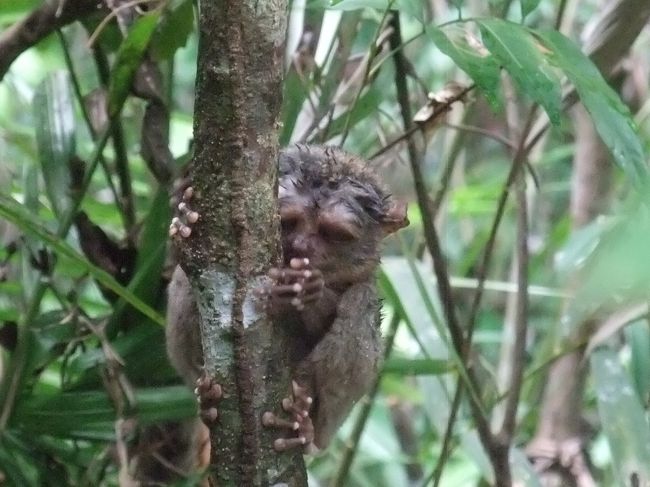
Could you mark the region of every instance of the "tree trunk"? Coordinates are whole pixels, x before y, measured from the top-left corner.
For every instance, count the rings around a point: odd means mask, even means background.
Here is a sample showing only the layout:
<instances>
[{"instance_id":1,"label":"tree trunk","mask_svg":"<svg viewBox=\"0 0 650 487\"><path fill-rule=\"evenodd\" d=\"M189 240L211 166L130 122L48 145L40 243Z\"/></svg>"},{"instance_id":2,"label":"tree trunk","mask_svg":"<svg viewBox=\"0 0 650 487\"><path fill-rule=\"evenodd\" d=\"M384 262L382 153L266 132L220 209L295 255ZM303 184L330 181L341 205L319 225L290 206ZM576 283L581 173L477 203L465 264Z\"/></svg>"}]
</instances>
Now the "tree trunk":
<instances>
[{"instance_id":1,"label":"tree trunk","mask_svg":"<svg viewBox=\"0 0 650 487\"><path fill-rule=\"evenodd\" d=\"M201 215L182 251L182 265L190 279L199 306L205 368L223 387L224 396L219 405L219 419L211 432L213 481L218 485L272 485L277 483L306 486L306 473L300 450L279 455L271 447L277 432L262 429L260 418L265 410L277 411L282 397L289 395L290 387L284 334L281 326L274 326L255 299L253 293L269 266L277 263L280 250L277 211L277 172L279 115L287 9L286 0L214 0L200 3L200 30L194 128L195 152L190 176L195 192L191 204Z\"/></svg>"}]
</instances>

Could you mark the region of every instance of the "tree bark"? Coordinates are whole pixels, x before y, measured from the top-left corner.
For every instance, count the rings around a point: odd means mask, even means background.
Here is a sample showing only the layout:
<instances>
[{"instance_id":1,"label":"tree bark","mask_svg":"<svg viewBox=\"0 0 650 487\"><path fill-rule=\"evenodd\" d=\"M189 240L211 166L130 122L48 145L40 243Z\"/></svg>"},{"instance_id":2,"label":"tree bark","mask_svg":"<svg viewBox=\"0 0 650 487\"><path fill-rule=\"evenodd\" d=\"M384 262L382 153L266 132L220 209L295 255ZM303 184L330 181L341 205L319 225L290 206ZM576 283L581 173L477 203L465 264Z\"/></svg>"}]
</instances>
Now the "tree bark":
<instances>
[{"instance_id":1,"label":"tree bark","mask_svg":"<svg viewBox=\"0 0 650 487\"><path fill-rule=\"evenodd\" d=\"M280 252L277 210L277 173L279 116L287 8L286 0L214 0L200 3L198 64L194 128L195 152L190 176L195 192L191 203L201 216L181 252L181 263L190 279L200 311L205 370L223 386L224 396L219 405L219 419L211 431L212 451L211 462L213 481L218 485L275 485L306 486L306 473L300 450L279 455L271 448L278 431L268 431L260 426L263 411L278 411L281 399L290 392L284 331L270 321L254 298L253 291L261 282L261 277L272 263L276 264Z\"/></svg>"}]
</instances>

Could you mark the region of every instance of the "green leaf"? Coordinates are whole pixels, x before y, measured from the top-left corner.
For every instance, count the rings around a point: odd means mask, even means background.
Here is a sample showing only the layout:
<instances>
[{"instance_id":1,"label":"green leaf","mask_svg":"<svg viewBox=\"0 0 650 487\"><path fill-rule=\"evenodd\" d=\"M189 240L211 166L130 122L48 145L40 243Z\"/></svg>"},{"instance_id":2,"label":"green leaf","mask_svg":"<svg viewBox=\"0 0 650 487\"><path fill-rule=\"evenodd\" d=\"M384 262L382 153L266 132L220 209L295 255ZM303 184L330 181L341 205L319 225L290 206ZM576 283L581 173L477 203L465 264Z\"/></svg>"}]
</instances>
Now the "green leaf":
<instances>
[{"instance_id":1,"label":"green leaf","mask_svg":"<svg viewBox=\"0 0 650 487\"><path fill-rule=\"evenodd\" d=\"M192 33L194 26L194 12L192 0L183 0L172 5L171 9L162 16L160 24L156 30L151 43L153 55L156 60L166 60L172 58L176 51L186 45L188 37Z\"/></svg>"},{"instance_id":2,"label":"green leaf","mask_svg":"<svg viewBox=\"0 0 650 487\"><path fill-rule=\"evenodd\" d=\"M629 110L607 83L591 60L583 54L573 42L557 31L537 31L533 32L548 51L546 56L550 62L562 69L575 88L583 104L591 116L597 131L619 165L638 188L646 187L648 180L648 169L643 148L638 136L638 131Z\"/></svg>"},{"instance_id":3,"label":"green leaf","mask_svg":"<svg viewBox=\"0 0 650 487\"><path fill-rule=\"evenodd\" d=\"M521 9L522 19L525 19L528 15L531 12L537 8L540 2L540 0L520 0L521 2Z\"/></svg>"},{"instance_id":4,"label":"green leaf","mask_svg":"<svg viewBox=\"0 0 650 487\"><path fill-rule=\"evenodd\" d=\"M5 25L12 24L22 19L38 6L42 3L38 0L13 0L9 1L0 2L0 25Z\"/></svg>"},{"instance_id":5,"label":"green leaf","mask_svg":"<svg viewBox=\"0 0 650 487\"><path fill-rule=\"evenodd\" d=\"M561 97L560 80L542 50L528 30L518 24L498 19L486 19L477 21L480 27L484 43L487 48L497 59L500 64L511 76L522 91L545 109L552 123L558 124L560 119L561 105Z\"/></svg>"},{"instance_id":6,"label":"green leaf","mask_svg":"<svg viewBox=\"0 0 650 487\"><path fill-rule=\"evenodd\" d=\"M641 203L622 218L607 227L598 238L598 244L584 261L580 275L580 282L574 292L574 297L566 311L565 321L569 325L578 324L598 310L601 313L620 308L625 305L646 301L650 287L650 261L647 257L650 246L650 210L645 204Z\"/></svg>"},{"instance_id":7,"label":"green leaf","mask_svg":"<svg viewBox=\"0 0 650 487\"><path fill-rule=\"evenodd\" d=\"M63 71L57 71L50 74L38 87L34 96L34 118L36 129L36 139L46 192L55 214L60 218L70 206L69 189L70 181L69 162L75 154L75 132L74 107L67 73Z\"/></svg>"},{"instance_id":8,"label":"green leaf","mask_svg":"<svg viewBox=\"0 0 650 487\"><path fill-rule=\"evenodd\" d=\"M283 123L280 134L280 143L281 147L288 145L290 141L299 115L303 104L306 98L306 94L308 89L294 67L292 66L286 74L283 87L283 97L282 114L281 119Z\"/></svg>"},{"instance_id":9,"label":"green leaf","mask_svg":"<svg viewBox=\"0 0 650 487\"><path fill-rule=\"evenodd\" d=\"M160 13L158 9L139 18L132 26L119 48L109 82L108 112L110 117L114 117L119 111L130 92L132 80L153 35Z\"/></svg>"},{"instance_id":10,"label":"green leaf","mask_svg":"<svg viewBox=\"0 0 650 487\"><path fill-rule=\"evenodd\" d=\"M650 485L650 431L644 410L637 396L626 372L616 354L612 350L601 349L592 354L590 362L595 382L599 413L604 432L607 437L612 455L615 471L621 485L627 485L632 475L638 476L638 485Z\"/></svg>"},{"instance_id":11,"label":"green leaf","mask_svg":"<svg viewBox=\"0 0 650 487\"><path fill-rule=\"evenodd\" d=\"M65 242L50 232L17 202L11 198L0 194L0 215L4 217L22 230L37 237L43 242L47 244L57 252L73 260L103 285L121 297L143 314L157 323L164 325L165 319L155 310L138 298L130 291L122 286L108 273L91 263Z\"/></svg>"},{"instance_id":12,"label":"green leaf","mask_svg":"<svg viewBox=\"0 0 650 487\"><path fill-rule=\"evenodd\" d=\"M500 66L494 56L490 54L472 34L460 26L455 24L442 29L432 26L427 27L426 32L439 49L453 60L458 67L464 71L473 79L477 86L481 90L492 107L497 110L502 104L499 93Z\"/></svg>"}]
</instances>

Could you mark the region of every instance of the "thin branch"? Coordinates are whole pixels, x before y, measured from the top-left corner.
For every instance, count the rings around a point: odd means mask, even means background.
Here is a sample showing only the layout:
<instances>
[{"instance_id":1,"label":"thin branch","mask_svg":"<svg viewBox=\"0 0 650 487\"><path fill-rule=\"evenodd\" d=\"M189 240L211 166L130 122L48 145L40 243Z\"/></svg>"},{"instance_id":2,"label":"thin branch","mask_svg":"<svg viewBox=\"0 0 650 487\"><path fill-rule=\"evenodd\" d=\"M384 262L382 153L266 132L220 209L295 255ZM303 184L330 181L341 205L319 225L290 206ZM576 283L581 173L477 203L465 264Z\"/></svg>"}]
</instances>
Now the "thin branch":
<instances>
[{"instance_id":1,"label":"thin branch","mask_svg":"<svg viewBox=\"0 0 650 487\"><path fill-rule=\"evenodd\" d=\"M520 172L516 186L516 196L518 209L517 214L517 282L518 290L515 314L515 332L509 384L509 391L506 401L504 417L500 434L501 440L509 447L515 430L517 409L522 386L525 361L525 351L527 328L528 300L528 266L529 262L528 241L528 216L524 173Z\"/></svg>"},{"instance_id":2,"label":"thin branch","mask_svg":"<svg viewBox=\"0 0 650 487\"><path fill-rule=\"evenodd\" d=\"M62 27L73 22L84 18L94 13L103 11L103 3L99 0L62 0L45 2L40 7L35 9L22 20L16 23L4 31L0 36L0 82L15 59L22 53L33 46L46 37Z\"/></svg>"},{"instance_id":3,"label":"thin branch","mask_svg":"<svg viewBox=\"0 0 650 487\"><path fill-rule=\"evenodd\" d=\"M425 185L420 165L419 155L413 141L409 140L407 145L416 194L419 206L423 216L422 221L426 244L433 261L434 271L437 281L438 292L454 349L464 363L469 353L469 348L463 336L463 331L457 318L454 304L454 300L446 264L446 260L441 248L439 238L435 227L432 203ZM487 418L483 413L483 407L478 397L470 394L470 406L480 439L496 470L497 467L496 458L494 458L494 438L490 430ZM401 109L404 126L408 127L412 123L411 117L402 51L397 51L394 58L395 64L395 79L398 100ZM395 12L391 18L391 24L393 32L390 38L391 48L395 49L401 42L399 13ZM471 368L467 368L467 377L471 386L476 386L478 382ZM466 88L459 96L463 96L471 88Z\"/></svg>"},{"instance_id":4,"label":"thin branch","mask_svg":"<svg viewBox=\"0 0 650 487\"><path fill-rule=\"evenodd\" d=\"M431 474L422 485L424 486L428 485L431 480L433 480L433 487L437 487L439 486L444 468L451 453L451 441L453 433L453 428L459 409L463 390L461 381L458 381L456 387L444 436L438 460L434 469Z\"/></svg>"},{"instance_id":5,"label":"thin branch","mask_svg":"<svg viewBox=\"0 0 650 487\"><path fill-rule=\"evenodd\" d=\"M401 142L410 140L413 134L425 126L417 124L413 124L410 118L408 124L409 128L405 129L403 133L395 139L371 155L368 159L371 161L377 158L390 150ZM444 103L437 105L430 117L429 120L436 120L442 114L448 111L452 104L465 98L468 93L474 89L475 85L470 85L454 96L450 98ZM403 55L400 51L396 50L395 58L396 60ZM406 75L403 73L404 81Z\"/></svg>"},{"instance_id":6,"label":"thin branch","mask_svg":"<svg viewBox=\"0 0 650 487\"><path fill-rule=\"evenodd\" d=\"M467 132L472 133L478 134L492 139L500 143L506 147L506 148L514 150L516 148L515 144L506 137L500 134L480 127L468 125L460 124L455 124L444 122L441 125L445 127Z\"/></svg>"}]
</instances>

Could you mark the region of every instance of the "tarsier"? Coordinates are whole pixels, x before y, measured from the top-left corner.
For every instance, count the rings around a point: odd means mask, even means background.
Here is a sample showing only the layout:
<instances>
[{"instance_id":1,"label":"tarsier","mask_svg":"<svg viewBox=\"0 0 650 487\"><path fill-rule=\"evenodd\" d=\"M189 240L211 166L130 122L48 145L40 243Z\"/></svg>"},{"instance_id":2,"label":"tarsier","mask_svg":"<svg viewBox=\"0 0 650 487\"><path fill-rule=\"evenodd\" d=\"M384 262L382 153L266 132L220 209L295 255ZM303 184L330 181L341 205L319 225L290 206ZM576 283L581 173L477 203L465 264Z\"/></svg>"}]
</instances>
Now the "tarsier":
<instances>
[{"instance_id":1,"label":"tarsier","mask_svg":"<svg viewBox=\"0 0 650 487\"><path fill-rule=\"evenodd\" d=\"M297 145L280 152L279 197L283 267L269 270L270 284L259 289L257 294L268 310L291 330L290 362L293 385L292 395L282 400L283 416L267 411L261 418L264 426L290 429L272 445L278 451L301 446L307 453L326 447L356 401L368 390L376 375L382 350L379 326L380 302L377 295L374 273L380 260L380 243L385 236L407 225L406 206L393 201L363 160L340 149L332 147ZM177 266L169 287L167 346L171 362L188 384L196 385L203 421L210 423L216 419L221 387L201 374L203 365L198 313L186 274ZM190 209L192 190L188 187L179 206L180 217L173 220L169 233L179 240L190 237L192 225L200 216Z\"/></svg>"}]
</instances>

